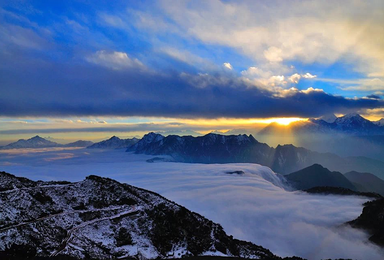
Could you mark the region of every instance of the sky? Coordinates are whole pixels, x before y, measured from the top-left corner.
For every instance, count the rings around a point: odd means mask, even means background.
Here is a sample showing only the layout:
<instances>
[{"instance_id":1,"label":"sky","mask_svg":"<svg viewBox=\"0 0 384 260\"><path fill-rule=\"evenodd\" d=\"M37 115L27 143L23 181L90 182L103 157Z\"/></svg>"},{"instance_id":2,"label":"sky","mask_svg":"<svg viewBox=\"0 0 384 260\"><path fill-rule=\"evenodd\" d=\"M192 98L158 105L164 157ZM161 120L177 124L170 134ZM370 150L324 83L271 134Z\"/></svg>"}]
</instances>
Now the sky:
<instances>
[{"instance_id":1,"label":"sky","mask_svg":"<svg viewBox=\"0 0 384 260\"><path fill-rule=\"evenodd\" d=\"M332 113L339 114L357 112L372 120L377 120L384 116L384 2L380 0L362 1L226 1L86 1L4 1L0 2L0 111L0 142L40 134L58 139L75 139L75 135L90 139L100 139L114 133L127 136L139 136L148 130L169 132L204 133L214 130L225 130L255 126L256 120L276 118L310 118Z\"/></svg>"}]
</instances>

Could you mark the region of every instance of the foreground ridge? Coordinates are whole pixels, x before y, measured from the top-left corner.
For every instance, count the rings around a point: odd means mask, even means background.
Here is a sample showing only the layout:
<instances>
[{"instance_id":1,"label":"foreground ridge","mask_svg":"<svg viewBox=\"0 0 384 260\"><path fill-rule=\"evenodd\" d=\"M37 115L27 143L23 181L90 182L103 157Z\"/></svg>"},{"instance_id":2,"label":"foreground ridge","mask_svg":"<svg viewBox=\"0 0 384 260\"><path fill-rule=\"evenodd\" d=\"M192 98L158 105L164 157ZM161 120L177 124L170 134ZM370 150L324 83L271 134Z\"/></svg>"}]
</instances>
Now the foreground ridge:
<instances>
[{"instance_id":1,"label":"foreground ridge","mask_svg":"<svg viewBox=\"0 0 384 260\"><path fill-rule=\"evenodd\" d=\"M78 259L107 259L141 257L149 259L160 258L171 258L208 255L237 257L257 259L282 259L268 250L252 243L238 240L226 234L221 226L153 192L118 182L108 178L104 178L92 175L77 183L61 182L36 182L23 178L19 178L4 172L0 172L0 202L2 206L0 210L0 259L8 259L63 256Z\"/></svg>"}]
</instances>

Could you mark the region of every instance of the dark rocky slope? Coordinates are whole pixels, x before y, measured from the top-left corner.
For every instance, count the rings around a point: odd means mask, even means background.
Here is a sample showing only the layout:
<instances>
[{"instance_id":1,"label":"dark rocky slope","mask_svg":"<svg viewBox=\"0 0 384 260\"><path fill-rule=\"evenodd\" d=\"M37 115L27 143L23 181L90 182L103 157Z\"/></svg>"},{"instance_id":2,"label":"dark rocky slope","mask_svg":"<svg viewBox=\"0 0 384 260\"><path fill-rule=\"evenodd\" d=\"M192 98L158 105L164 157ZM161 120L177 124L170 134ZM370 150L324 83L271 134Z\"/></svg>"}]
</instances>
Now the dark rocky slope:
<instances>
[{"instance_id":1,"label":"dark rocky slope","mask_svg":"<svg viewBox=\"0 0 384 260\"><path fill-rule=\"evenodd\" d=\"M353 227L363 229L369 232L370 236L369 240L377 245L384 246L384 198L383 198L372 201L366 202L363 209L362 214L356 219L347 223Z\"/></svg>"}]
</instances>

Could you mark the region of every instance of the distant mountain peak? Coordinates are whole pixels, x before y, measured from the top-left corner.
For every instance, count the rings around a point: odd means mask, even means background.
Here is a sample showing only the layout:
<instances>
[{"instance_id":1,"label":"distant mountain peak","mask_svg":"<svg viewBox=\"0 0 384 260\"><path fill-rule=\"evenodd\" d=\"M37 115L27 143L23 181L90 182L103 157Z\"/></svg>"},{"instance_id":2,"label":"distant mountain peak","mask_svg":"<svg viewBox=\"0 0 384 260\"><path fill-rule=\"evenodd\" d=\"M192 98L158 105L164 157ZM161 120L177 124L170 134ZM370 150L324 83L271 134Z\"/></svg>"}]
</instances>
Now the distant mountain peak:
<instances>
[{"instance_id":1,"label":"distant mountain peak","mask_svg":"<svg viewBox=\"0 0 384 260\"><path fill-rule=\"evenodd\" d=\"M147 142L152 142L156 140L157 141L158 141L164 138L164 136L160 134L153 132L151 132L149 133L145 135L144 135L142 140L145 140Z\"/></svg>"},{"instance_id":2,"label":"distant mountain peak","mask_svg":"<svg viewBox=\"0 0 384 260\"><path fill-rule=\"evenodd\" d=\"M333 123L337 118L333 113L331 114L324 115L319 118L320 119L328 123Z\"/></svg>"},{"instance_id":3,"label":"distant mountain peak","mask_svg":"<svg viewBox=\"0 0 384 260\"><path fill-rule=\"evenodd\" d=\"M342 122L346 121L347 120L357 120L362 121L360 120L365 120L369 121L360 115L361 114L355 113L349 113L345 115L337 118L335 121Z\"/></svg>"},{"instance_id":4,"label":"distant mountain peak","mask_svg":"<svg viewBox=\"0 0 384 260\"><path fill-rule=\"evenodd\" d=\"M349 118L354 117L363 117L361 115L355 112L351 112L353 113L348 113L341 117Z\"/></svg>"},{"instance_id":5,"label":"distant mountain peak","mask_svg":"<svg viewBox=\"0 0 384 260\"><path fill-rule=\"evenodd\" d=\"M20 139L17 141L9 144L3 147L3 149L7 149L24 148L38 148L57 147L61 147L62 145L55 142L50 141L43 138L37 135L27 140L23 139Z\"/></svg>"},{"instance_id":6,"label":"distant mountain peak","mask_svg":"<svg viewBox=\"0 0 384 260\"><path fill-rule=\"evenodd\" d=\"M134 144L138 141L136 138L128 139L122 139L116 136L112 136L112 137L108 139L91 145L86 148L112 149L125 148L126 148Z\"/></svg>"}]
</instances>

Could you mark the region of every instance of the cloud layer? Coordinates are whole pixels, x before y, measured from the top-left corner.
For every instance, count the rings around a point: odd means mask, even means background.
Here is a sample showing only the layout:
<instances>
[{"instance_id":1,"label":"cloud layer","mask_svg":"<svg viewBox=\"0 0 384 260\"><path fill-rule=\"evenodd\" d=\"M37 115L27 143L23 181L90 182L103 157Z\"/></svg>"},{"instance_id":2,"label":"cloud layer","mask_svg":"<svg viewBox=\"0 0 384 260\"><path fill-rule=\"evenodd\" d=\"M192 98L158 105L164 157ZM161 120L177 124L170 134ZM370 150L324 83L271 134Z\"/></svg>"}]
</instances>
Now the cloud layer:
<instances>
[{"instance_id":1,"label":"cloud layer","mask_svg":"<svg viewBox=\"0 0 384 260\"><path fill-rule=\"evenodd\" d=\"M166 197L223 225L225 231L237 238L248 240L261 245L282 256L296 255L310 259L346 258L382 260L383 254L376 246L366 243L367 235L358 230L340 226L345 222L356 218L361 212L364 198L336 196L310 195L298 192L289 192L281 188L283 184L279 180L269 168L253 164L214 164L208 165L172 163L148 163L144 162L151 156L129 154L122 150L106 151L82 149L60 151L55 149L37 153L8 154L0 157L3 169L17 175L34 179L79 181L91 173L115 179L158 192ZM225 172L243 170L245 175L230 175Z\"/></svg>"},{"instance_id":2,"label":"cloud layer","mask_svg":"<svg viewBox=\"0 0 384 260\"><path fill-rule=\"evenodd\" d=\"M223 117L252 118L256 117L293 116L308 117L317 116L337 111L341 113L355 110L381 108L384 104L382 100L362 99L349 99L328 94L322 91L290 89L282 89L278 88L269 90L259 86L248 80L223 73L207 74L175 73L165 74L144 69L140 61L124 53L99 51L87 58L91 63L72 65L52 63L35 64L31 67L31 60L21 65L7 59L9 69L0 70L0 84L5 87L0 89L0 116L7 116L121 116L154 116L191 118L196 117L204 118ZM273 77L274 81L278 82L284 79L283 77Z\"/></svg>"},{"instance_id":3,"label":"cloud layer","mask_svg":"<svg viewBox=\"0 0 384 260\"><path fill-rule=\"evenodd\" d=\"M237 118L294 116L299 117L309 117L332 113L344 113L352 111L383 108L383 101L379 99L364 99L371 94L381 97L383 89L384 55L383 48L383 1L352 1L346 9L343 4L320 1L251 1L245 2L223 1L179 1L175 3L160 1L150 6L145 3L117 2L109 8L97 3L87 6L70 2L60 5L52 2L41 6L32 4L23 6L15 3L5 3L0 6L0 101L0 116L12 117L61 116L143 116L195 118L233 117Z\"/></svg>"}]
</instances>

